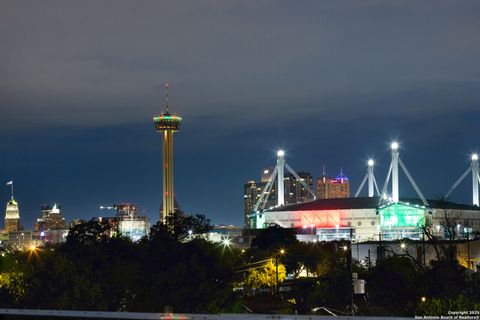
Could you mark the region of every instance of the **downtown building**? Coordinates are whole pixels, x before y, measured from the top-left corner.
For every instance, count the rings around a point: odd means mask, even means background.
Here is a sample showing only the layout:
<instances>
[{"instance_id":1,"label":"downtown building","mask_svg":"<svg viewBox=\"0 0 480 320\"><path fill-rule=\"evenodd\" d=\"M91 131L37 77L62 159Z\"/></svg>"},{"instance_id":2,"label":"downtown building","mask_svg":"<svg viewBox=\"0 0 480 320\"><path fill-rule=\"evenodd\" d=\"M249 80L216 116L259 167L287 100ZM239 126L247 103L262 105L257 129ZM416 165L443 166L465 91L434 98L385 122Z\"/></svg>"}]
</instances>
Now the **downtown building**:
<instances>
[{"instance_id":1,"label":"downtown building","mask_svg":"<svg viewBox=\"0 0 480 320\"><path fill-rule=\"evenodd\" d=\"M40 217L36 221L34 225L34 237L40 241L45 244L56 244L65 242L69 231L69 228L67 223L61 212L61 206L55 203L53 206L47 205L42 205L41 210Z\"/></svg>"},{"instance_id":2,"label":"downtown building","mask_svg":"<svg viewBox=\"0 0 480 320\"><path fill-rule=\"evenodd\" d=\"M4 229L0 235L0 247L13 249L14 250L22 250L29 247L34 244L33 237L33 232L28 230L24 230L20 222L20 214L19 205L16 200L12 197L7 203L5 212Z\"/></svg>"},{"instance_id":3,"label":"downtown building","mask_svg":"<svg viewBox=\"0 0 480 320\"><path fill-rule=\"evenodd\" d=\"M247 229L250 225L250 220L248 216L251 214L254 209L257 202L266 186L273 169L274 168L268 168L263 170L260 181L249 181L244 184L244 225ZM300 203L312 200L313 197L304 185L291 174L287 174L284 178L284 198L286 204L293 204ZM260 205L265 208L272 208L276 205L278 196L276 178L270 190L266 192L266 201ZM305 171L300 171L298 174L302 182L311 188L313 185L313 179L310 173Z\"/></svg>"},{"instance_id":4,"label":"downtown building","mask_svg":"<svg viewBox=\"0 0 480 320\"><path fill-rule=\"evenodd\" d=\"M322 177L319 177L316 182L316 192L319 199L325 199L348 198L350 195L350 191L349 180L347 176L343 174L343 170L341 170L339 174L334 178L327 177L324 170Z\"/></svg>"},{"instance_id":5,"label":"downtown building","mask_svg":"<svg viewBox=\"0 0 480 320\"><path fill-rule=\"evenodd\" d=\"M150 222L148 216L143 216L139 214L139 207L133 204L129 203L121 203L116 205L115 204L116 212L116 221L119 234L126 237L130 238L134 242L138 241L144 236L148 235L150 227Z\"/></svg>"},{"instance_id":6,"label":"downtown building","mask_svg":"<svg viewBox=\"0 0 480 320\"><path fill-rule=\"evenodd\" d=\"M4 231L5 233L14 232L20 231L22 229L20 223L20 215L19 206L18 204L12 196L10 200L7 203L5 212L4 227Z\"/></svg>"}]
</instances>

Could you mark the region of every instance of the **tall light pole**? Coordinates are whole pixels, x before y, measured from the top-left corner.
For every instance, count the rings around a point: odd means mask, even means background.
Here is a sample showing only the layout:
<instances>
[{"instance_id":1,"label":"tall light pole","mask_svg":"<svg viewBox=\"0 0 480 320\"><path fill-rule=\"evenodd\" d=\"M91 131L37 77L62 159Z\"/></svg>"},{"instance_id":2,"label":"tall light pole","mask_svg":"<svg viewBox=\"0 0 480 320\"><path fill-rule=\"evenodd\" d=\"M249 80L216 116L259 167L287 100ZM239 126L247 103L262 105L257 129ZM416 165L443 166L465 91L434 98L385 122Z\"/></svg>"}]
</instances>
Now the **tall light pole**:
<instances>
[{"instance_id":1,"label":"tall light pole","mask_svg":"<svg viewBox=\"0 0 480 320\"><path fill-rule=\"evenodd\" d=\"M284 199L284 174L285 160L284 155L285 157L285 153L282 149L277 152L277 166L278 170L277 183L277 206L281 206L285 204Z\"/></svg>"},{"instance_id":2,"label":"tall light pole","mask_svg":"<svg viewBox=\"0 0 480 320\"><path fill-rule=\"evenodd\" d=\"M479 169L478 154L473 154L471 157L472 163L471 161L472 179L472 185L473 201L473 205L475 206L479 206Z\"/></svg>"},{"instance_id":3,"label":"tall light pole","mask_svg":"<svg viewBox=\"0 0 480 320\"><path fill-rule=\"evenodd\" d=\"M368 197L373 197L374 195L374 180L373 169L374 161L373 159L369 159L367 163L368 165L367 173L368 175Z\"/></svg>"},{"instance_id":4,"label":"tall light pole","mask_svg":"<svg viewBox=\"0 0 480 320\"><path fill-rule=\"evenodd\" d=\"M391 145L392 157L392 200L395 204L399 202L399 174L398 168L399 158L399 154L398 150L399 146L397 142L393 142Z\"/></svg>"}]
</instances>

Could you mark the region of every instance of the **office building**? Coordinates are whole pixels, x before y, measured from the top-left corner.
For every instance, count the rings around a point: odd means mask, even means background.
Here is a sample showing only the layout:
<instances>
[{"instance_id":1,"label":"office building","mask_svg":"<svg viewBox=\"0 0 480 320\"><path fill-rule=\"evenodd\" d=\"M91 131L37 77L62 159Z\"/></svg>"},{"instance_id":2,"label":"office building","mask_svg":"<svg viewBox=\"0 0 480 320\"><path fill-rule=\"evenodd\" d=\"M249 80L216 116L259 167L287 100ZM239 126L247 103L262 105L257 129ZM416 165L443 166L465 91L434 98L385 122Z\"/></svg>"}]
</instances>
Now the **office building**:
<instances>
[{"instance_id":1,"label":"office building","mask_svg":"<svg viewBox=\"0 0 480 320\"><path fill-rule=\"evenodd\" d=\"M325 199L348 198L350 195L349 184L349 180L347 176L343 174L343 169L335 178L331 178L326 175L324 170L323 176L317 179L317 194L319 199Z\"/></svg>"},{"instance_id":2,"label":"office building","mask_svg":"<svg viewBox=\"0 0 480 320\"><path fill-rule=\"evenodd\" d=\"M21 231L20 218L20 213L18 204L12 196L10 200L10 201L7 202L5 214L5 220L4 229L6 233Z\"/></svg>"},{"instance_id":3,"label":"office building","mask_svg":"<svg viewBox=\"0 0 480 320\"><path fill-rule=\"evenodd\" d=\"M38 239L44 243L53 244L61 243L65 242L68 234L69 229L65 219L62 215L61 210L61 206L55 203L53 206L47 205L43 205L41 208L41 215L36 221L34 225L34 235L36 239Z\"/></svg>"}]
</instances>

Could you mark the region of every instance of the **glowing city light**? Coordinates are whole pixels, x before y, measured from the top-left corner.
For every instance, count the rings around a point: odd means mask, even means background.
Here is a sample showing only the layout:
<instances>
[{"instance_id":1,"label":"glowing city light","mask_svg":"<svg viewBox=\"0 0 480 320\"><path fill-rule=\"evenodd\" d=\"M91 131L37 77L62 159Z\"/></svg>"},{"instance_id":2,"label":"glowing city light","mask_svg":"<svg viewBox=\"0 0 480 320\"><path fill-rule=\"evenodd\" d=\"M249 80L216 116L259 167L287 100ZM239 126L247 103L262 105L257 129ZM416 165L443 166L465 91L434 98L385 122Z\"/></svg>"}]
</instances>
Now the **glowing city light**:
<instances>
[{"instance_id":1,"label":"glowing city light","mask_svg":"<svg viewBox=\"0 0 480 320\"><path fill-rule=\"evenodd\" d=\"M367 163L368 165L368 166L372 167L374 164L374 160L373 159L369 159Z\"/></svg>"},{"instance_id":2,"label":"glowing city light","mask_svg":"<svg viewBox=\"0 0 480 320\"><path fill-rule=\"evenodd\" d=\"M391 145L391 149L394 150L398 150L399 146L400 145L396 142L392 142Z\"/></svg>"},{"instance_id":3,"label":"glowing city light","mask_svg":"<svg viewBox=\"0 0 480 320\"><path fill-rule=\"evenodd\" d=\"M230 239L227 238L222 241L222 242L224 246L230 246L231 242Z\"/></svg>"},{"instance_id":4,"label":"glowing city light","mask_svg":"<svg viewBox=\"0 0 480 320\"><path fill-rule=\"evenodd\" d=\"M400 246L402 249L405 249L407 245L405 244L407 243L401 243Z\"/></svg>"},{"instance_id":5,"label":"glowing city light","mask_svg":"<svg viewBox=\"0 0 480 320\"><path fill-rule=\"evenodd\" d=\"M277 152L277 156L279 157L283 157L285 154L284 150L280 150L278 151Z\"/></svg>"},{"instance_id":6,"label":"glowing city light","mask_svg":"<svg viewBox=\"0 0 480 320\"><path fill-rule=\"evenodd\" d=\"M471 157L472 161L477 161L478 159L478 154L474 153L474 155L473 153Z\"/></svg>"}]
</instances>

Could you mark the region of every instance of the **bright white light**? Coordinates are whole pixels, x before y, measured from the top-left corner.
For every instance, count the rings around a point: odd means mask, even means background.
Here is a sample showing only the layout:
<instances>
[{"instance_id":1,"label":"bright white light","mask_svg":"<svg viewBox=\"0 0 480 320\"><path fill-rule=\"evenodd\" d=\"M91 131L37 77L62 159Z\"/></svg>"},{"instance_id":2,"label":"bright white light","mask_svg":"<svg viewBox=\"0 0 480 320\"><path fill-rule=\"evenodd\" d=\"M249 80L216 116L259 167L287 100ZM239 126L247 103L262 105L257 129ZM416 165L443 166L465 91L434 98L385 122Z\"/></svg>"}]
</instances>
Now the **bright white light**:
<instances>
[{"instance_id":1,"label":"bright white light","mask_svg":"<svg viewBox=\"0 0 480 320\"><path fill-rule=\"evenodd\" d=\"M230 246L231 242L229 239L225 239L224 238L223 243L225 246Z\"/></svg>"},{"instance_id":2,"label":"bright white light","mask_svg":"<svg viewBox=\"0 0 480 320\"><path fill-rule=\"evenodd\" d=\"M401 245L400 245L402 249L405 249L406 248L406 244L405 243L401 243Z\"/></svg>"},{"instance_id":3,"label":"bright white light","mask_svg":"<svg viewBox=\"0 0 480 320\"><path fill-rule=\"evenodd\" d=\"M285 154L284 150L280 150L277 152L277 156L279 157L283 157Z\"/></svg>"},{"instance_id":4,"label":"bright white light","mask_svg":"<svg viewBox=\"0 0 480 320\"><path fill-rule=\"evenodd\" d=\"M393 150L397 150L399 148L399 144L397 142L393 142L392 144L391 142L391 149Z\"/></svg>"},{"instance_id":5,"label":"bright white light","mask_svg":"<svg viewBox=\"0 0 480 320\"><path fill-rule=\"evenodd\" d=\"M189 235L192 235L193 231L192 230L188 230Z\"/></svg>"},{"instance_id":6,"label":"bright white light","mask_svg":"<svg viewBox=\"0 0 480 320\"><path fill-rule=\"evenodd\" d=\"M368 166L372 167L374 164L374 160L370 159L369 159L367 163L368 163Z\"/></svg>"},{"instance_id":7,"label":"bright white light","mask_svg":"<svg viewBox=\"0 0 480 320\"><path fill-rule=\"evenodd\" d=\"M264 174L268 174L269 172L270 171L266 169L265 171L264 169Z\"/></svg>"},{"instance_id":8,"label":"bright white light","mask_svg":"<svg viewBox=\"0 0 480 320\"><path fill-rule=\"evenodd\" d=\"M474 153L476 154L472 154L471 158L473 161L477 161L478 159L478 154Z\"/></svg>"}]
</instances>

